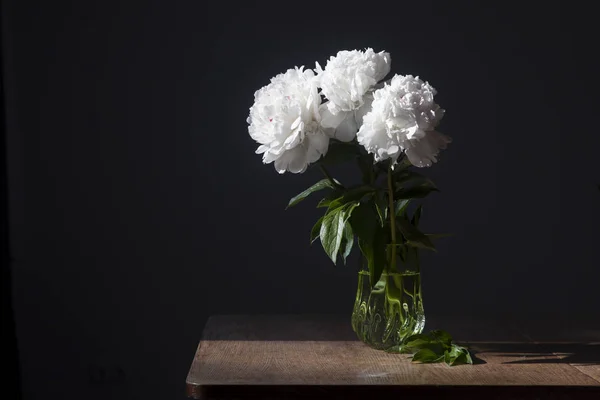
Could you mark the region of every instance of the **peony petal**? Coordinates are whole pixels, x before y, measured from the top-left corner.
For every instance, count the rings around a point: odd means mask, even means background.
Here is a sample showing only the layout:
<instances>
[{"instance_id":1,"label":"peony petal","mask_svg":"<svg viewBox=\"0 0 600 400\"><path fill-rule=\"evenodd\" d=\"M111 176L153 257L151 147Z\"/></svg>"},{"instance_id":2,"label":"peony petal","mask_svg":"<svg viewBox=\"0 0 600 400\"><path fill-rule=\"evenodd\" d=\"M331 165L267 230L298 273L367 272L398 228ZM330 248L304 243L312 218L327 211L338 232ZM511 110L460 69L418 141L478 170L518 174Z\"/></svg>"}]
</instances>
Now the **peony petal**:
<instances>
[{"instance_id":1,"label":"peony petal","mask_svg":"<svg viewBox=\"0 0 600 400\"><path fill-rule=\"evenodd\" d=\"M337 128L340 123L346 118L347 114L348 113L340 112L337 114L332 114L328 107L328 103L324 103L326 104L322 104L319 111L321 116L321 125L326 128L333 128L333 129Z\"/></svg>"},{"instance_id":2,"label":"peony petal","mask_svg":"<svg viewBox=\"0 0 600 400\"><path fill-rule=\"evenodd\" d=\"M382 51L378 53L378 57L376 59L376 71L374 77L378 82L387 76L391 69L391 57L389 53Z\"/></svg>"},{"instance_id":3,"label":"peony petal","mask_svg":"<svg viewBox=\"0 0 600 400\"><path fill-rule=\"evenodd\" d=\"M406 139L411 140L419 140L425 137L427 132L419 128L417 124L406 129Z\"/></svg>"},{"instance_id":4,"label":"peony petal","mask_svg":"<svg viewBox=\"0 0 600 400\"><path fill-rule=\"evenodd\" d=\"M372 103L374 99L372 92L368 92L363 98L363 104L359 109L354 112L355 116L355 120L359 128L363 123L363 119L366 114L370 111L372 107Z\"/></svg>"},{"instance_id":5,"label":"peony petal","mask_svg":"<svg viewBox=\"0 0 600 400\"><path fill-rule=\"evenodd\" d=\"M302 121L301 116L298 116L291 125L290 128L291 130L295 130L300 125Z\"/></svg>"},{"instance_id":6,"label":"peony petal","mask_svg":"<svg viewBox=\"0 0 600 400\"><path fill-rule=\"evenodd\" d=\"M278 156L282 154L286 149L280 145L276 146L271 145L269 152L273 154Z\"/></svg>"},{"instance_id":7,"label":"peony petal","mask_svg":"<svg viewBox=\"0 0 600 400\"><path fill-rule=\"evenodd\" d=\"M291 69L270 79L270 84L256 91L254 95L254 103L247 118L249 135L260 145L256 152L263 155L263 162L268 163L275 162L275 167L278 172L282 173L288 170L299 172L306 170L307 146L303 143L306 135L317 129L324 135L319 126L320 118L318 111L321 104L321 97L318 92L315 72L302 66Z\"/></svg>"},{"instance_id":8,"label":"peony petal","mask_svg":"<svg viewBox=\"0 0 600 400\"><path fill-rule=\"evenodd\" d=\"M335 130L335 135L334 133L335 138L341 141L346 142L352 141L356 136L357 131L358 127L355 120L353 112L346 112L346 116L342 122L338 126Z\"/></svg>"},{"instance_id":9,"label":"peony petal","mask_svg":"<svg viewBox=\"0 0 600 400\"><path fill-rule=\"evenodd\" d=\"M422 152L422 148L418 147L414 147L407 149L405 153L406 153L407 157L411 163L413 165L420 168L426 167L430 167L432 164L430 159L427 155Z\"/></svg>"},{"instance_id":10,"label":"peony petal","mask_svg":"<svg viewBox=\"0 0 600 400\"><path fill-rule=\"evenodd\" d=\"M289 160L286 156L285 158L285 152L281 157L275 160L274 165L274 166L278 173L282 174L286 172L287 168L288 168Z\"/></svg>"},{"instance_id":11,"label":"peony petal","mask_svg":"<svg viewBox=\"0 0 600 400\"><path fill-rule=\"evenodd\" d=\"M269 150L269 146L263 145L261 145L256 149L255 154L261 154Z\"/></svg>"},{"instance_id":12,"label":"peony petal","mask_svg":"<svg viewBox=\"0 0 600 400\"><path fill-rule=\"evenodd\" d=\"M452 140L451 138L436 131L427 131L425 137L417 141L411 141L412 146L406 149L406 153L409 160L412 164L418 167L428 167L437 161L437 156L441 149L445 149Z\"/></svg>"},{"instance_id":13,"label":"peony petal","mask_svg":"<svg viewBox=\"0 0 600 400\"><path fill-rule=\"evenodd\" d=\"M359 143L370 153L375 155L375 161L381 161L390 158L395 162L402 150L406 150L407 155L413 164L419 166L426 166L434 163L440 150L451 140L432 130L434 126L438 124L443 114L440 107L432 101L435 91L428 83L421 81L418 77L395 75L391 80L380 88L373 91L373 100L369 111L365 113L360 110L356 111L356 118L359 122L362 113L362 121L357 137Z\"/></svg>"},{"instance_id":14,"label":"peony petal","mask_svg":"<svg viewBox=\"0 0 600 400\"><path fill-rule=\"evenodd\" d=\"M430 142L434 146L439 149L446 149L448 144L452 143L452 138L437 131L429 131L427 136L429 137Z\"/></svg>"},{"instance_id":15,"label":"peony petal","mask_svg":"<svg viewBox=\"0 0 600 400\"><path fill-rule=\"evenodd\" d=\"M266 151L268 152L263 153L263 162L264 164L268 164L276 160L280 157L280 155L272 153L271 151Z\"/></svg>"},{"instance_id":16,"label":"peony petal","mask_svg":"<svg viewBox=\"0 0 600 400\"><path fill-rule=\"evenodd\" d=\"M288 170L293 173L303 173L307 169L306 150L303 146L297 146L297 147L287 152L286 152L289 162L288 166Z\"/></svg>"},{"instance_id":17,"label":"peony petal","mask_svg":"<svg viewBox=\"0 0 600 400\"><path fill-rule=\"evenodd\" d=\"M390 67L389 54L384 52L376 53L370 48L363 51L339 51L336 56L329 59L324 70L319 71L319 83L322 92L329 101L328 107L333 115L341 111L353 111L363 105L363 97L368 90L389 73ZM319 64L316 69L321 69Z\"/></svg>"},{"instance_id":18,"label":"peony petal","mask_svg":"<svg viewBox=\"0 0 600 400\"><path fill-rule=\"evenodd\" d=\"M317 60L315 63L315 69L319 75L320 74L323 72L323 69Z\"/></svg>"},{"instance_id":19,"label":"peony petal","mask_svg":"<svg viewBox=\"0 0 600 400\"><path fill-rule=\"evenodd\" d=\"M329 137L322 133L318 133L320 134L308 135L306 136L307 146L307 152L306 159L307 163L313 163L317 161L321 156L326 154L328 149L329 141Z\"/></svg>"}]
</instances>

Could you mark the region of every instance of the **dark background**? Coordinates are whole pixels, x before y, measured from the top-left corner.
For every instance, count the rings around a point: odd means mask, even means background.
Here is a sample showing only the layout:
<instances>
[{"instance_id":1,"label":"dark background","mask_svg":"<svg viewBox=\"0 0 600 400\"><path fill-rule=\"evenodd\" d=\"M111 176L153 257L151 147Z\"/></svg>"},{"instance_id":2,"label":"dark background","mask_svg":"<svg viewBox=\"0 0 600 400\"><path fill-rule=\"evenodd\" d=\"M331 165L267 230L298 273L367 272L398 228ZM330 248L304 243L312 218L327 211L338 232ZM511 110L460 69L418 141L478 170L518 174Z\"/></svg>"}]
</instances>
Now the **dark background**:
<instances>
[{"instance_id":1,"label":"dark background","mask_svg":"<svg viewBox=\"0 0 600 400\"><path fill-rule=\"evenodd\" d=\"M271 165L263 165L247 132L246 118L255 91L269 82L269 78L298 64L310 68L342 49L372 48L392 53L392 73L420 75L438 90L437 102L448 110L440 129L455 140L434 167L426 170L442 190L426 199L425 230L455 234L438 244L439 253L425 257L423 269L426 312L475 318L482 315L509 315L537 320L551 318L559 325L598 318L600 207L596 85L597 77L595 26L583 2L446 2L408 1L352 3L307 2L245 3L186 1L4 1L2 5L7 141L10 249L14 308L24 398L93 398L183 398L185 377L207 316L222 313L332 312L350 315L356 286L356 266L333 266L318 244L308 247L308 235L321 210L314 210L316 199L284 212L288 199L321 177L316 172L279 176ZM353 176L350 167L336 171L341 180Z\"/></svg>"}]
</instances>

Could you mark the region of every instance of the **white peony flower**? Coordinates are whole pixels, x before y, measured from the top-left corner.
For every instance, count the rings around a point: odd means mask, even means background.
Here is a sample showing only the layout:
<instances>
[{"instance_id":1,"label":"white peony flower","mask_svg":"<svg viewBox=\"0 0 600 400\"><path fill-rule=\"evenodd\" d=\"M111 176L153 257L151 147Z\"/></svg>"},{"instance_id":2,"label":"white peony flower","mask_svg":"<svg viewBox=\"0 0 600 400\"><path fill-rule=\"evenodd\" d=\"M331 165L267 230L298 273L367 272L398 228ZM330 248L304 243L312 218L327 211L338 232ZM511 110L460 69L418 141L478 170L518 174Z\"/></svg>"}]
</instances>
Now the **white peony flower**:
<instances>
[{"instance_id":1,"label":"white peony flower","mask_svg":"<svg viewBox=\"0 0 600 400\"><path fill-rule=\"evenodd\" d=\"M371 105L373 101L373 96L372 92L367 92L363 97L363 105L355 111L345 112L342 111L335 115L330 112L327 106L328 103L325 103L320 106L320 113L322 117L321 123L324 128L327 128L326 133L331 137L346 142L352 141L356 136L357 131L362 124L364 115L371 110Z\"/></svg>"},{"instance_id":2,"label":"white peony flower","mask_svg":"<svg viewBox=\"0 0 600 400\"><path fill-rule=\"evenodd\" d=\"M263 154L263 163L273 163L279 174L288 171L295 173L301 173L305 171L310 163L317 161L322 155L326 154L329 143L329 137L325 132L320 123L319 107L321 103L314 72L309 69L295 67L271 79L271 83L255 92L255 102L251 108L248 119L250 136L261 145L256 149L256 154Z\"/></svg>"},{"instance_id":3,"label":"white peony flower","mask_svg":"<svg viewBox=\"0 0 600 400\"><path fill-rule=\"evenodd\" d=\"M410 162L417 167L431 166L432 163L437 161L437 156L440 150L445 148L447 144L451 142L451 138L434 130L443 116L444 112L434 101L435 89L417 77L396 75L384 87L375 91L371 110L363 117L363 123L357 134L358 142L373 154L376 162L391 158L394 164L404 150Z\"/></svg>"},{"instance_id":4,"label":"white peony flower","mask_svg":"<svg viewBox=\"0 0 600 400\"><path fill-rule=\"evenodd\" d=\"M391 62L389 53L383 52L376 53L369 47L365 52L356 50L348 51L339 51L335 57L331 57L323 70L317 61L316 65L317 77L322 93L328 98L327 108L335 116L341 111L355 111L363 105L363 97L365 93L386 76L390 72Z\"/></svg>"},{"instance_id":5,"label":"white peony flower","mask_svg":"<svg viewBox=\"0 0 600 400\"><path fill-rule=\"evenodd\" d=\"M419 140L410 140L405 150L405 154L412 165L419 167L428 167L437 161L437 156L440 150L445 149L452 140L451 138L434 130L425 131L425 136Z\"/></svg>"},{"instance_id":6,"label":"white peony flower","mask_svg":"<svg viewBox=\"0 0 600 400\"><path fill-rule=\"evenodd\" d=\"M372 98L372 88L389 73L391 64L390 54L385 52L376 53L370 47L363 52L357 50L349 51L339 51L335 57L331 57L323 70L317 61L316 65L317 77L321 91L329 101L320 107L323 118L322 123L324 127L329 128L329 132L333 132L332 137L342 141L350 141L354 138L359 127L362 123L362 118L369 109Z\"/></svg>"}]
</instances>

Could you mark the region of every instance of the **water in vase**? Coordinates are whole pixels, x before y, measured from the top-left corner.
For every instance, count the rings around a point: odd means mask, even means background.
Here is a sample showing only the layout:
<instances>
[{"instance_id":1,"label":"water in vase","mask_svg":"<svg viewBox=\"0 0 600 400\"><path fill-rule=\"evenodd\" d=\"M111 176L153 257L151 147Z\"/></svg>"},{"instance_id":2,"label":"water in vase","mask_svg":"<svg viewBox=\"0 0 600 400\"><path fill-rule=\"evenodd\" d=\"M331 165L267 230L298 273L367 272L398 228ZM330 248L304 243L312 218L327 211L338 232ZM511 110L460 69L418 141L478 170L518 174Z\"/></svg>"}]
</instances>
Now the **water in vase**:
<instances>
[{"instance_id":1,"label":"water in vase","mask_svg":"<svg viewBox=\"0 0 600 400\"><path fill-rule=\"evenodd\" d=\"M358 279L358 288L352 316L352 326L359 338L373 348L390 351L398 350L404 339L414 334L422 333L425 321L422 298L420 274L416 272L394 273L384 273L372 289L368 271L360 271Z\"/></svg>"}]
</instances>

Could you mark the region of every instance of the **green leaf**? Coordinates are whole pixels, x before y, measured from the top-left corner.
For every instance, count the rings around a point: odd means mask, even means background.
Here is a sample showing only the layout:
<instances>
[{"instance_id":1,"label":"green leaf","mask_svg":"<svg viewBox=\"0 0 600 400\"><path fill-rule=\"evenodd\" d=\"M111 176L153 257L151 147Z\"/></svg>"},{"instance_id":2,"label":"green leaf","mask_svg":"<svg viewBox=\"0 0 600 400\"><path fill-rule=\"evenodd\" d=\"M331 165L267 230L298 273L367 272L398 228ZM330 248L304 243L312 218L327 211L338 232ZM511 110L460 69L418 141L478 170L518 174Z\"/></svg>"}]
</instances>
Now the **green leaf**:
<instances>
[{"instance_id":1,"label":"green leaf","mask_svg":"<svg viewBox=\"0 0 600 400\"><path fill-rule=\"evenodd\" d=\"M424 334L417 334L411 336L405 340L404 345L405 347L410 348L420 348L425 345L431 343L432 339L428 336Z\"/></svg>"},{"instance_id":2,"label":"green leaf","mask_svg":"<svg viewBox=\"0 0 600 400\"><path fill-rule=\"evenodd\" d=\"M403 263L406 263L407 250L407 246L403 244L396 244L397 250L397 254L400 258Z\"/></svg>"},{"instance_id":3,"label":"green leaf","mask_svg":"<svg viewBox=\"0 0 600 400\"><path fill-rule=\"evenodd\" d=\"M354 209L350 218L350 222L355 233L358 237L371 243L377 227L377 215L369 203L361 203Z\"/></svg>"},{"instance_id":4,"label":"green leaf","mask_svg":"<svg viewBox=\"0 0 600 400\"><path fill-rule=\"evenodd\" d=\"M431 251L437 252L437 250L430 241L424 242L425 241L415 240L407 240L406 243L409 246L413 248L430 250Z\"/></svg>"},{"instance_id":5,"label":"green leaf","mask_svg":"<svg viewBox=\"0 0 600 400\"><path fill-rule=\"evenodd\" d=\"M442 343L447 346L451 346L452 339L451 335L447 332L442 330L431 330L429 334L433 340L438 341Z\"/></svg>"},{"instance_id":6,"label":"green leaf","mask_svg":"<svg viewBox=\"0 0 600 400\"><path fill-rule=\"evenodd\" d=\"M420 333L422 334L415 334L410 336L404 340L404 343L410 346L412 342L419 340L419 341L423 341L428 343L432 341L432 339L430 336Z\"/></svg>"},{"instance_id":7,"label":"green leaf","mask_svg":"<svg viewBox=\"0 0 600 400\"><path fill-rule=\"evenodd\" d=\"M333 199L328 199L330 198L325 197L318 202L316 207L319 208L329 207L330 204Z\"/></svg>"},{"instance_id":8,"label":"green leaf","mask_svg":"<svg viewBox=\"0 0 600 400\"><path fill-rule=\"evenodd\" d=\"M385 223L387 218L387 206L385 197L382 193L378 192L377 191L375 198L374 197L374 202L381 226L384 226Z\"/></svg>"},{"instance_id":9,"label":"green leaf","mask_svg":"<svg viewBox=\"0 0 600 400\"><path fill-rule=\"evenodd\" d=\"M398 217L398 215L402 215L406 209L410 201L410 199L400 199L402 200L397 200L395 203L395 213Z\"/></svg>"},{"instance_id":10,"label":"green leaf","mask_svg":"<svg viewBox=\"0 0 600 400\"><path fill-rule=\"evenodd\" d=\"M409 186L426 184L435 187L434 182L429 178L417 172L410 170L406 169L400 171L393 175L394 180L397 186L402 187L409 187Z\"/></svg>"},{"instance_id":11,"label":"green leaf","mask_svg":"<svg viewBox=\"0 0 600 400\"><path fill-rule=\"evenodd\" d=\"M431 241L426 235L421 232L404 217L396 217L396 224L398 228L406 240L407 244L411 246L416 247L423 248L435 251L435 247Z\"/></svg>"},{"instance_id":12,"label":"green leaf","mask_svg":"<svg viewBox=\"0 0 600 400\"><path fill-rule=\"evenodd\" d=\"M411 244L405 245L405 251L404 260L403 260L407 267L407 269L411 269L415 271L420 271L419 254L419 249Z\"/></svg>"},{"instance_id":13,"label":"green leaf","mask_svg":"<svg viewBox=\"0 0 600 400\"><path fill-rule=\"evenodd\" d=\"M464 364L472 364L472 359L467 349L463 347L453 344L451 335L447 332L440 330L433 330L428 335L422 334L414 335L407 338L400 347L397 352L404 353L414 353L413 362L429 363L445 361L449 366Z\"/></svg>"},{"instance_id":14,"label":"green leaf","mask_svg":"<svg viewBox=\"0 0 600 400\"><path fill-rule=\"evenodd\" d=\"M358 204L354 210L350 218L350 223L354 232L358 237L358 241L359 247L367 262L372 286L378 281L385 266L385 252L387 241L386 230L378 224L378 217L372 200L367 203L363 202Z\"/></svg>"},{"instance_id":15,"label":"green leaf","mask_svg":"<svg viewBox=\"0 0 600 400\"><path fill-rule=\"evenodd\" d=\"M423 198L432 192L439 191L434 185L425 183L407 188L400 189L394 193L394 198L399 199L406 199Z\"/></svg>"},{"instance_id":16,"label":"green leaf","mask_svg":"<svg viewBox=\"0 0 600 400\"><path fill-rule=\"evenodd\" d=\"M311 236L310 241L311 245L320 235L320 232L321 226L325 216L321 216L323 217L320 217L312 228L311 231Z\"/></svg>"},{"instance_id":17,"label":"green leaf","mask_svg":"<svg viewBox=\"0 0 600 400\"><path fill-rule=\"evenodd\" d=\"M357 187L349 188L343 195L342 200L343 204L348 202L362 199L363 196L370 193L374 193L376 190L375 188L369 185L362 185Z\"/></svg>"},{"instance_id":18,"label":"green leaf","mask_svg":"<svg viewBox=\"0 0 600 400\"><path fill-rule=\"evenodd\" d=\"M346 208L345 215L345 222L351 217L355 209L360 206L361 203L357 201L353 201L355 202L347 203L345 205L345 210Z\"/></svg>"},{"instance_id":19,"label":"green leaf","mask_svg":"<svg viewBox=\"0 0 600 400\"><path fill-rule=\"evenodd\" d=\"M319 161L325 165L333 165L342 163L354 160L360 155L358 147L355 144L343 142L332 142L329 146L327 154Z\"/></svg>"},{"instance_id":20,"label":"green leaf","mask_svg":"<svg viewBox=\"0 0 600 400\"><path fill-rule=\"evenodd\" d=\"M371 287L374 287L381 277L386 261L385 256L386 243L385 234L382 228L376 228L373 238L364 238L359 236L358 241L359 247L367 262L370 277Z\"/></svg>"},{"instance_id":21,"label":"green leaf","mask_svg":"<svg viewBox=\"0 0 600 400\"><path fill-rule=\"evenodd\" d=\"M448 347L443 344L443 343L433 340L432 341L432 342L420 346L420 348L426 348L432 351L440 356L444 356L444 352Z\"/></svg>"},{"instance_id":22,"label":"green leaf","mask_svg":"<svg viewBox=\"0 0 600 400\"><path fill-rule=\"evenodd\" d=\"M415 353L412 358L412 362L423 363L432 363L439 362L444 360L444 354L440 355L431 350L427 348L424 348Z\"/></svg>"},{"instance_id":23,"label":"green leaf","mask_svg":"<svg viewBox=\"0 0 600 400\"><path fill-rule=\"evenodd\" d=\"M335 189L330 192L317 204L317 208L329 207L329 206L333 200L337 199L341 199L343 192L344 191L337 189Z\"/></svg>"},{"instance_id":24,"label":"green leaf","mask_svg":"<svg viewBox=\"0 0 600 400\"><path fill-rule=\"evenodd\" d=\"M457 357L450 365L452 366L466 364L472 365L473 363L472 357L467 349L463 349L462 354Z\"/></svg>"},{"instance_id":25,"label":"green leaf","mask_svg":"<svg viewBox=\"0 0 600 400\"><path fill-rule=\"evenodd\" d=\"M372 263L373 251L372 244L371 242L364 239L360 236L356 235L358 236L358 244L359 248L365 259L370 270Z\"/></svg>"},{"instance_id":26,"label":"green leaf","mask_svg":"<svg viewBox=\"0 0 600 400\"><path fill-rule=\"evenodd\" d=\"M323 179L302 192L291 199L286 209L297 204L303 200L307 197L312 193L318 191L328 188L334 188L334 186L329 179Z\"/></svg>"},{"instance_id":27,"label":"green leaf","mask_svg":"<svg viewBox=\"0 0 600 400\"><path fill-rule=\"evenodd\" d=\"M334 199L329 202L323 201L317 206L327 204L328 208L328 212L340 207L345 206L346 204L355 202L360 200L364 196L369 193L373 193L376 189L370 186L366 185L362 185L360 186L351 188L344 191L342 196Z\"/></svg>"},{"instance_id":28,"label":"green leaf","mask_svg":"<svg viewBox=\"0 0 600 400\"><path fill-rule=\"evenodd\" d=\"M344 264L346 264L346 260L349 255L351 252L354 242L354 234L350 223L346 222L344 226L343 248L343 251L342 255Z\"/></svg>"},{"instance_id":29,"label":"green leaf","mask_svg":"<svg viewBox=\"0 0 600 400\"><path fill-rule=\"evenodd\" d=\"M330 213L332 211L336 209L344 206L343 197L339 197L332 200L328 203L328 209L326 212L326 213Z\"/></svg>"},{"instance_id":30,"label":"green leaf","mask_svg":"<svg viewBox=\"0 0 600 400\"><path fill-rule=\"evenodd\" d=\"M337 256L343 240L346 239L346 245L342 251L349 254L353 244L353 233L350 224L347 224L348 219L352 216L353 212L360 204L359 202L350 202L334 209L329 208L323 218L319 231L319 236L324 249L335 264L337 260ZM347 256L345 253L344 258L344 263ZM351 236L351 242L347 237ZM312 231L311 236L315 233Z\"/></svg>"},{"instance_id":31,"label":"green leaf","mask_svg":"<svg viewBox=\"0 0 600 400\"><path fill-rule=\"evenodd\" d=\"M378 256L378 253L375 249L374 243L366 241L359 237L359 246L367 262L368 266L370 281L370 286L374 287L381 277L384 267L384 263L380 261L381 257ZM379 252L382 254L384 252Z\"/></svg>"},{"instance_id":32,"label":"green leaf","mask_svg":"<svg viewBox=\"0 0 600 400\"><path fill-rule=\"evenodd\" d=\"M373 238L372 247L372 254L369 261L369 268L371 285L373 288L379 280L384 269L386 261L385 253L386 245L385 233L382 227L377 227L375 234Z\"/></svg>"},{"instance_id":33,"label":"green leaf","mask_svg":"<svg viewBox=\"0 0 600 400\"><path fill-rule=\"evenodd\" d=\"M450 366L465 365L465 364L472 365L473 361L470 354L466 352L460 355L454 359L451 363L449 363Z\"/></svg>"},{"instance_id":34,"label":"green leaf","mask_svg":"<svg viewBox=\"0 0 600 400\"><path fill-rule=\"evenodd\" d=\"M362 175L362 180L365 185L371 183L374 177L374 169L373 156L370 154L361 155L358 159L358 165L361 171Z\"/></svg>"},{"instance_id":35,"label":"green leaf","mask_svg":"<svg viewBox=\"0 0 600 400\"><path fill-rule=\"evenodd\" d=\"M422 204L420 204L415 211L411 222L415 227L419 227L418 226L422 213Z\"/></svg>"},{"instance_id":36,"label":"green leaf","mask_svg":"<svg viewBox=\"0 0 600 400\"><path fill-rule=\"evenodd\" d=\"M383 350L383 351L388 353L403 354L414 354L415 351L413 351L404 346L400 344L401 345L395 345L389 348Z\"/></svg>"},{"instance_id":37,"label":"green leaf","mask_svg":"<svg viewBox=\"0 0 600 400\"><path fill-rule=\"evenodd\" d=\"M343 208L338 208L325 215L320 228L320 237L323 248L335 265L343 236L344 230L345 214Z\"/></svg>"},{"instance_id":38,"label":"green leaf","mask_svg":"<svg viewBox=\"0 0 600 400\"><path fill-rule=\"evenodd\" d=\"M453 344L450 349L445 351L444 360L449 366L453 366L467 364L473 364L473 362L470 354L466 348L459 346Z\"/></svg>"}]
</instances>

